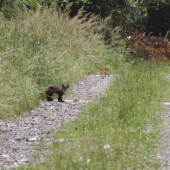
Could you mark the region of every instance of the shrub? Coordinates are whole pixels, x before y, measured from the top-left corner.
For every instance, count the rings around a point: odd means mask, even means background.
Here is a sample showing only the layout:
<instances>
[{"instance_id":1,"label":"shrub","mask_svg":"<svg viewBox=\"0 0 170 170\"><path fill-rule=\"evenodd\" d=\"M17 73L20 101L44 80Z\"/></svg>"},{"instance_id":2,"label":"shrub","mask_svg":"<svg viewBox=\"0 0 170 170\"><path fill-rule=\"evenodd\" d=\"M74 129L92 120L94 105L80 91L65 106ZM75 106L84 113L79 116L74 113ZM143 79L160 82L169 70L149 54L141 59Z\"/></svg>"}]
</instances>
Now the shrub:
<instances>
[{"instance_id":1,"label":"shrub","mask_svg":"<svg viewBox=\"0 0 170 170\"><path fill-rule=\"evenodd\" d=\"M169 41L167 38L152 36L145 36L144 34L140 34L132 28L129 29L123 32L122 36L127 40L128 40L128 42L132 52L135 56L142 57L146 59L155 59L158 61L168 62L169 64L170 60L170 50Z\"/></svg>"}]
</instances>

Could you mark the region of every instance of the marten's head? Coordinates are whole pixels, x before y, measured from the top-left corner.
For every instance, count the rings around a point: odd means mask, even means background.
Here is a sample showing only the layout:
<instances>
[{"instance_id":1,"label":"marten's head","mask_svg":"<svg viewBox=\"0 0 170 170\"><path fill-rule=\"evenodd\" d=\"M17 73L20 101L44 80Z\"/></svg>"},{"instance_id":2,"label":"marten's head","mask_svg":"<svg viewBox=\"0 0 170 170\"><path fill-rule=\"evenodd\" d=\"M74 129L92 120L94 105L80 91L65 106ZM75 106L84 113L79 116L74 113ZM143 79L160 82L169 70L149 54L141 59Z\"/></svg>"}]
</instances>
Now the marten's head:
<instances>
[{"instance_id":1,"label":"marten's head","mask_svg":"<svg viewBox=\"0 0 170 170\"><path fill-rule=\"evenodd\" d=\"M62 89L63 93L65 93L69 87L69 84L66 85L62 84Z\"/></svg>"}]
</instances>

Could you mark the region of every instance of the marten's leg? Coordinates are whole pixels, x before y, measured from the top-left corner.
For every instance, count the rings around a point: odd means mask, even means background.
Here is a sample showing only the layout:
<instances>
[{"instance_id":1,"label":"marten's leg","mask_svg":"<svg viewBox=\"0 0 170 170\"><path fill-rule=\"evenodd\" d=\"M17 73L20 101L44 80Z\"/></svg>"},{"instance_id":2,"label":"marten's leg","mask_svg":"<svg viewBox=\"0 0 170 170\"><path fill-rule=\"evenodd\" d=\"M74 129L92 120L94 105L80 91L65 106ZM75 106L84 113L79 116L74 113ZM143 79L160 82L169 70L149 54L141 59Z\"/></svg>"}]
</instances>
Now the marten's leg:
<instances>
[{"instance_id":1,"label":"marten's leg","mask_svg":"<svg viewBox=\"0 0 170 170\"><path fill-rule=\"evenodd\" d=\"M58 101L60 102L64 102L62 99L62 95L58 94Z\"/></svg>"},{"instance_id":2,"label":"marten's leg","mask_svg":"<svg viewBox=\"0 0 170 170\"><path fill-rule=\"evenodd\" d=\"M53 98L52 98L48 96L46 97L47 101L53 101Z\"/></svg>"},{"instance_id":3,"label":"marten's leg","mask_svg":"<svg viewBox=\"0 0 170 170\"><path fill-rule=\"evenodd\" d=\"M53 96L53 93L49 91L46 91L46 97L47 101L53 101L53 98L50 97Z\"/></svg>"}]
</instances>

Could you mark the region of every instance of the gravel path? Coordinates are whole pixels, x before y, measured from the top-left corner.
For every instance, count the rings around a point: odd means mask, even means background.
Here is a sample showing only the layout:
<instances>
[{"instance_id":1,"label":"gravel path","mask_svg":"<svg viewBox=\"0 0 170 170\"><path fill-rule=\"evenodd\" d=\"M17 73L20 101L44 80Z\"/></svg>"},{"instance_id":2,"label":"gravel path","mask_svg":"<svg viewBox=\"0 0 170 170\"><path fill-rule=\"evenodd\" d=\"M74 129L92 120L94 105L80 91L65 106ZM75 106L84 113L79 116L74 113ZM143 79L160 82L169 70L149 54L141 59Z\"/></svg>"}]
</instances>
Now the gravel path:
<instances>
[{"instance_id":1,"label":"gravel path","mask_svg":"<svg viewBox=\"0 0 170 170\"><path fill-rule=\"evenodd\" d=\"M169 102L165 102L163 103L167 106L167 110L164 120L162 132L162 137L163 135L162 140L163 148L160 149L160 155L158 155L158 159L159 157L163 166L161 169L162 170L170 170L170 104Z\"/></svg>"},{"instance_id":2,"label":"gravel path","mask_svg":"<svg viewBox=\"0 0 170 170\"><path fill-rule=\"evenodd\" d=\"M34 110L29 113L25 113L24 116L18 118L14 120L0 120L0 169L13 169L18 166L33 162L43 161L43 158L39 158L36 154L40 154L43 155L48 153L48 148L52 143L55 130L64 123L73 119L77 117L80 112L80 108L87 104L91 99L96 98L104 94L104 92L113 81L113 75L102 76L98 75L88 75L86 80L79 82L74 88L70 94L64 96L65 103L61 103L55 100L51 102L41 101L39 106Z\"/></svg>"}]
</instances>

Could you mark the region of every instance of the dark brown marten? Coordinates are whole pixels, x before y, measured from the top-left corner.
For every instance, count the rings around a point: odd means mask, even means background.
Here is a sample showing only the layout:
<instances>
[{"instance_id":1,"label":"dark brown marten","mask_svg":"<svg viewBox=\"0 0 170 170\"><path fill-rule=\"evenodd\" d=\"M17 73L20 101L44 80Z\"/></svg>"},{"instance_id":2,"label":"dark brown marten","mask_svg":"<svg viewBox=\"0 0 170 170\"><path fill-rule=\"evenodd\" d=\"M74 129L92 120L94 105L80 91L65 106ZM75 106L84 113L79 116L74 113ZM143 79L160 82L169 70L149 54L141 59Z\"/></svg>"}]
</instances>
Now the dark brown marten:
<instances>
[{"instance_id":1,"label":"dark brown marten","mask_svg":"<svg viewBox=\"0 0 170 170\"><path fill-rule=\"evenodd\" d=\"M69 86L69 84L66 85L62 84L62 88L60 88L55 85L50 85L47 87L46 96L47 101L53 101L53 98L50 97L53 96L54 92L56 94L58 94L58 101L60 102L64 102L62 99L62 97L65 93L67 90Z\"/></svg>"}]
</instances>

